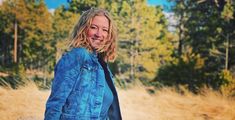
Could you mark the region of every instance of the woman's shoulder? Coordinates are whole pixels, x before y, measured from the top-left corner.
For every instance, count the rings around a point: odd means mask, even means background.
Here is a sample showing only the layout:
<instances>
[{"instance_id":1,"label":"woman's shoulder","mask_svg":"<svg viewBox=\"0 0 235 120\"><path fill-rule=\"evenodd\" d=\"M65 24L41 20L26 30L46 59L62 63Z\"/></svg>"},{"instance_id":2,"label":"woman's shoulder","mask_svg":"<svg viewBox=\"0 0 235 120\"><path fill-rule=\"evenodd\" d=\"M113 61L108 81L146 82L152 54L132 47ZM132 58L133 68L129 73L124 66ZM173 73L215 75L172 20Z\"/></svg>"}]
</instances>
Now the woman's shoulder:
<instances>
[{"instance_id":1,"label":"woman's shoulder","mask_svg":"<svg viewBox=\"0 0 235 120\"><path fill-rule=\"evenodd\" d=\"M80 53L87 54L89 53L87 49L82 47L78 47L76 48L72 48L70 52L73 53L82 54Z\"/></svg>"},{"instance_id":2,"label":"woman's shoulder","mask_svg":"<svg viewBox=\"0 0 235 120\"><path fill-rule=\"evenodd\" d=\"M66 66L69 66L83 62L85 60L89 53L87 49L83 48L72 48L72 49L64 53L58 62L59 63L60 63Z\"/></svg>"},{"instance_id":3,"label":"woman's shoulder","mask_svg":"<svg viewBox=\"0 0 235 120\"><path fill-rule=\"evenodd\" d=\"M77 58L77 57L81 58L86 57L89 53L87 49L85 48L80 48L82 47L78 48L73 48L70 50L66 52L62 55L62 59L64 56L66 58L67 57L71 59Z\"/></svg>"}]
</instances>

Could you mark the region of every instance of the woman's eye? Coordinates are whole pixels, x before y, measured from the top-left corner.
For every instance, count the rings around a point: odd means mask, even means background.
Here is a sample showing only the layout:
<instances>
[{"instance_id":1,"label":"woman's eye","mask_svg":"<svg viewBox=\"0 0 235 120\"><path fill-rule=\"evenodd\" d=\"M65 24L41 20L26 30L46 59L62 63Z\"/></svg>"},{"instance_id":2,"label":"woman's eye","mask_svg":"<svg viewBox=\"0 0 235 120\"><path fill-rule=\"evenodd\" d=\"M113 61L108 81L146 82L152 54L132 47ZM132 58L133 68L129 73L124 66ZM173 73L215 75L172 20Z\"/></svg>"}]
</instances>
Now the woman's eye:
<instances>
[{"instance_id":1,"label":"woman's eye","mask_svg":"<svg viewBox=\"0 0 235 120\"><path fill-rule=\"evenodd\" d=\"M108 30L107 29L103 29L103 31L108 32Z\"/></svg>"},{"instance_id":2,"label":"woman's eye","mask_svg":"<svg viewBox=\"0 0 235 120\"><path fill-rule=\"evenodd\" d=\"M94 26L89 27L92 29L96 29L96 27Z\"/></svg>"}]
</instances>

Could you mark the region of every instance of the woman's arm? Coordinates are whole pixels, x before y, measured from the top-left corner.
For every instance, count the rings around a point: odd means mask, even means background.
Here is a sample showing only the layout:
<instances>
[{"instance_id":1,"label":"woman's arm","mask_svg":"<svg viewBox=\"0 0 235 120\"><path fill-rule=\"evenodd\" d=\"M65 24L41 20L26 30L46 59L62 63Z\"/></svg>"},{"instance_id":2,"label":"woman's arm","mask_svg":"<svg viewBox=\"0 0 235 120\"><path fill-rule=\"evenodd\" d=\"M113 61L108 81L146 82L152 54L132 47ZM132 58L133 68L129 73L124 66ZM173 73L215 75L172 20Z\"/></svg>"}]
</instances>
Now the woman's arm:
<instances>
[{"instance_id":1,"label":"woman's arm","mask_svg":"<svg viewBox=\"0 0 235 120\"><path fill-rule=\"evenodd\" d=\"M63 55L62 57L55 67L54 79L52 85L51 93L46 104L45 119L46 120L59 120L62 112L62 109L65 103L67 98L72 90L76 80L77 80L79 69L80 71L81 57L79 57L73 52Z\"/></svg>"}]
</instances>

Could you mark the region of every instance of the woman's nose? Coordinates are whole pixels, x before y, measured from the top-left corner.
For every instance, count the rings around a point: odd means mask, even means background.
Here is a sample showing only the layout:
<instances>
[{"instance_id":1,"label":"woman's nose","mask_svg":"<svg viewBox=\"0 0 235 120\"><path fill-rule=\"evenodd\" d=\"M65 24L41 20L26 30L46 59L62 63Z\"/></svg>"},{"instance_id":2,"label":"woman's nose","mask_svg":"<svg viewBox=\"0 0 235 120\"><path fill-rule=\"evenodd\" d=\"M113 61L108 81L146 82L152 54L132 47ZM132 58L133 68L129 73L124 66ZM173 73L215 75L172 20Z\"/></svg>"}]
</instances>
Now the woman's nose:
<instances>
[{"instance_id":1,"label":"woman's nose","mask_svg":"<svg viewBox=\"0 0 235 120\"><path fill-rule=\"evenodd\" d=\"M102 35L102 30L97 30L95 34L97 37L101 37Z\"/></svg>"}]
</instances>

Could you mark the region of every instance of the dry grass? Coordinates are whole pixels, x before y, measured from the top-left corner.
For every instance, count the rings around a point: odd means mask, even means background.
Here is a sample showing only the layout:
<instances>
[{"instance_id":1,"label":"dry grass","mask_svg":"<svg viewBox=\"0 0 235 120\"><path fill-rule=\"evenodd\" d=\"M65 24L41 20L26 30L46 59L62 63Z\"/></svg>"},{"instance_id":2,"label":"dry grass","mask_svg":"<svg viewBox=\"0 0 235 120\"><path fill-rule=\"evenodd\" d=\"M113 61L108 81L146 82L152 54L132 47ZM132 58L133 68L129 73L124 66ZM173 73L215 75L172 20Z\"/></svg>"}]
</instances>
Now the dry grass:
<instances>
[{"instance_id":1,"label":"dry grass","mask_svg":"<svg viewBox=\"0 0 235 120\"><path fill-rule=\"evenodd\" d=\"M124 120L235 120L235 101L231 99L224 97L217 93L210 90L205 91L203 95L195 95L191 93L187 92L183 95L178 94L173 90L168 88L157 92L155 95L150 95L146 93L143 87L136 87L127 91L121 90L119 92L121 101L122 109Z\"/></svg>"},{"instance_id":2,"label":"dry grass","mask_svg":"<svg viewBox=\"0 0 235 120\"><path fill-rule=\"evenodd\" d=\"M39 91L35 85L36 84L30 83L32 84L29 84L16 90L10 89L0 88L0 112L1 120L42 120L45 107L45 103L49 94L48 90L47 92Z\"/></svg>"},{"instance_id":3,"label":"dry grass","mask_svg":"<svg viewBox=\"0 0 235 120\"><path fill-rule=\"evenodd\" d=\"M135 87L128 90L119 90L119 95L122 112L124 120L235 120L235 101L231 99L222 96L212 91L208 90L202 95L197 96L186 92L185 96L177 93L170 89L164 89L158 92L154 95L149 95L143 87ZM45 103L49 94L49 91L39 91L33 83L28 85L17 90L8 89L0 88L0 112L1 120L42 120L45 108Z\"/></svg>"}]
</instances>

